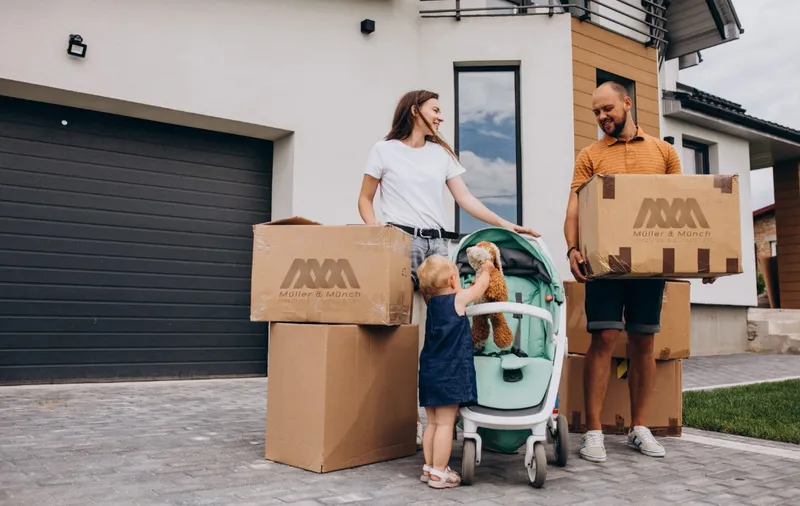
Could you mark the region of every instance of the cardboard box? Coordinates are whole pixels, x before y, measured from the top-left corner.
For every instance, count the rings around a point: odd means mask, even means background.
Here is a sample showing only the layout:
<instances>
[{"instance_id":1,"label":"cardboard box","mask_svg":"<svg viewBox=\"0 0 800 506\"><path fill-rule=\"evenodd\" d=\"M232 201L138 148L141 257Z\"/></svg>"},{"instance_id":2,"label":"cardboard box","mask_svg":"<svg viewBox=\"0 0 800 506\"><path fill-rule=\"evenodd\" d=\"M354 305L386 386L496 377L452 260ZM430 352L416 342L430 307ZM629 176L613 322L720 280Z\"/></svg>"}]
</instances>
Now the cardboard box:
<instances>
[{"instance_id":1,"label":"cardboard box","mask_svg":"<svg viewBox=\"0 0 800 506\"><path fill-rule=\"evenodd\" d=\"M682 431L682 360L657 361L655 383L644 424L657 436L679 436ZM626 434L631 423L630 401L627 376L630 363L627 359L612 359L612 368L605 401L601 416L601 425L605 434ZM584 397L583 376L585 357L578 355L570 355L568 371L568 406L565 411L569 424L570 432L582 433L586 431L586 423Z\"/></svg>"},{"instance_id":2,"label":"cardboard box","mask_svg":"<svg viewBox=\"0 0 800 506\"><path fill-rule=\"evenodd\" d=\"M413 289L410 254L412 236L395 227L358 225L326 226L301 218L292 218L253 226L254 237L251 291L251 321L332 323L378 325L398 325L410 323Z\"/></svg>"},{"instance_id":3,"label":"cardboard box","mask_svg":"<svg viewBox=\"0 0 800 506\"><path fill-rule=\"evenodd\" d=\"M416 450L418 327L414 325L392 327L378 326L274 323L270 325L265 459L320 473L324 473L414 455Z\"/></svg>"},{"instance_id":4,"label":"cardboard box","mask_svg":"<svg viewBox=\"0 0 800 506\"><path fill-rule=\"evenodd\" d=\"M683 281L667 281L662 301L661 324L661 331L655 335L654 354L656 359L665 360L689 358L690 354L691 311L690 300L690 283ZM587 322L585 310L585 284L569 281L564 282L567 308L567 332L569 353L585 355L591 343L591 335L587 330ZM621 331L611 355L617 358L628 358L627 346L628 342L627 332Z\"/></svg>"},{"instance_id":5,"label":"cardboard box","mask_svg":"<svg viewBox=\"0 0 800 506\"><path fill-rule=\"evenodd\" d=\"M589 277L652 277L695 278L738 274L742 272L742 257L738 175L671 175L599 174L592 177L579 191L579 240Z\"/></svg>"}]
</instances>

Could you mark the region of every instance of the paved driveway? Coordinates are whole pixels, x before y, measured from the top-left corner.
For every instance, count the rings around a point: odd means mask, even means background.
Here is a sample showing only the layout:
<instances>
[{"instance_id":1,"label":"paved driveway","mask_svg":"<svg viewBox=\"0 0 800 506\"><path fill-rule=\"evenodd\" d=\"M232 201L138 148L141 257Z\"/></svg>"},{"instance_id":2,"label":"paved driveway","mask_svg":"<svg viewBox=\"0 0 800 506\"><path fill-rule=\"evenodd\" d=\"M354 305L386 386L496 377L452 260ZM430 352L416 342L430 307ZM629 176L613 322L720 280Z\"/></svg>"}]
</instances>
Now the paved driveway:
<instances>
[{"instance_id":1,"label":"paved driveway","mask_svg":"<svg viewBox=\"0 0 800 506\"><path fill-rule=\"evenodd\" d=\"M607 437L608 461L603 465L590 464L577 458L578 435L571 436L572 454L567 468L550 467L545 489L535 490L527 485L522 456L503 456L487 453L476 473L475 486L436 492L417 481L422 455L324 475L319 475L264 461L265 379L195 381L0 388L0 504L43 506L62 504L222 505L227 504L342 504L355 502L378 505L436 504L539 504L553 506L572 504L753 504L800 504L800 453L797 446L772 444L757 448L741 438L706 439L697 431L687 431L694 440L663 439L669 455L664 459L649 459L625 447L622 437ZM458 466L459 451L455 451L453 465Z\"/></svg>"}]
</instances>

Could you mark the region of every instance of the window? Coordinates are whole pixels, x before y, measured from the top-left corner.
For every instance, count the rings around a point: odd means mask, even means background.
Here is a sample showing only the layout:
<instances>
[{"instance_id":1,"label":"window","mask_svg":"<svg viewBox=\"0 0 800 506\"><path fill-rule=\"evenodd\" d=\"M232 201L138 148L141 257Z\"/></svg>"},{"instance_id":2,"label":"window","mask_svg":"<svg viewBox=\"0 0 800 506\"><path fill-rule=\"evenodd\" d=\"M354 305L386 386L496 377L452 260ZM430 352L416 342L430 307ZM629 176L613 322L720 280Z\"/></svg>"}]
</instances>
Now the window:
<instances>
[{"instance_id":1,"label":"window","mask_svg":"<svg viewBox=\"0 0 800 506\"><path fill-rule=\"evenodd\" d=\"M774 241L769 241L771 254L772 257L776 257L777 255L777 245L776 241L772 240Z\"/></svg>"},{"instance_id":2,"label":"window","mask_svg":"<svg viewBox=\"0 0 800 506\"><path fill-rule=\"evenodd\" d=\"M710 174L709 151L709 145L685 139L683 141L683 172L687 174L695 174L706 175Z\"/></svg>"},{"instance_id":3,"label":"window","mask_svg":"<svg viewBox=\"0 0 800 506\"><path fill-rule=\"evenodd\" d=\"M485 205L501 217L514 223L522 223L520 119L519 98L519 67L456 67L455 71L456 122L454 148L467 172L462 177L472 193ZM487 225L475 219L456 205L455 230L461 234L469 234Z\"/></svg>"},{"instance_id":4,"label":"window","mask_svg":"<svg viewBox=\"0 0 800 506\"><path fill-rule=\"evenodd\" d=\"M636 92L635 81L623 77L597 68L596 73L596 86L599 86L608 81L615 81L625 87L627 94L632 100L631 114L635 124L637 120L636 107ZM597 129L597 138L600 139L605 135L602 129L598 124Z\"/></svg>"}]
</instances>

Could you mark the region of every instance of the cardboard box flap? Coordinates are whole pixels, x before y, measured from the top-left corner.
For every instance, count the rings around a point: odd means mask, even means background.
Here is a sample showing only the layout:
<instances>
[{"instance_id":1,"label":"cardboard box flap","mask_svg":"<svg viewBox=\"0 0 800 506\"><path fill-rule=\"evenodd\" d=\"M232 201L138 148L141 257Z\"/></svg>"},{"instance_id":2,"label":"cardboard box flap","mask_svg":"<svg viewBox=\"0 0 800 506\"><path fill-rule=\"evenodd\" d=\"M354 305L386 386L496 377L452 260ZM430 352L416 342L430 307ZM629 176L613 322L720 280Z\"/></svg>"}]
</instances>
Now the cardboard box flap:
<instances>
[{"instance_id":1,"label":"cardboard box flap","mask_svg":"<svg viewBox=\"0 0 800 506\"><path fill-rule=\"evenodd\" d=\"M321 223L298 216L292 216L294 217L280 219L255 225L256 226L266 226L289 225L322 225Z\"/></svg>"}]
</instances>

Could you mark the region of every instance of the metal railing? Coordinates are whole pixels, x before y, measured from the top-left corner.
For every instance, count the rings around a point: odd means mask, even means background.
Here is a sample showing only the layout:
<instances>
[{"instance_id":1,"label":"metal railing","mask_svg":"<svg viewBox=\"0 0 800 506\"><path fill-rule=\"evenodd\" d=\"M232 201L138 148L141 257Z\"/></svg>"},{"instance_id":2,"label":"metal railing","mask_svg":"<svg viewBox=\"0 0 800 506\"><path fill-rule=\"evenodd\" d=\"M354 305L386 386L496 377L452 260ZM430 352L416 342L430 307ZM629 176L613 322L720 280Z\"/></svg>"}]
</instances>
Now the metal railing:
<instances>
[{"instance_id":1,"label":"metal railing","mask_svg":"<svg viewBox=\"0 0 800 506\"><path fill-rule=\"evenodd\" d=\"M467 0L419 0L426 3L435 2L449 7L431 8L423 8L419 11L422 18L434 18L439 17L454 18L459 21L464 18L479 17L520 16L545 15L550 16L568 13L584 21L599 19L606 21L601 24L609 28L617 27L617 34L621 28L647 37L646 45L654 45L661 54L667 45L666 13L668 0L534 0L507 0L507 5L481 6L473 6L478 2ZM618 15L613 16L602 11L609 11ZM616 18L620 16L628 19L622 20Z\"/></svg>"}]
</instances>

